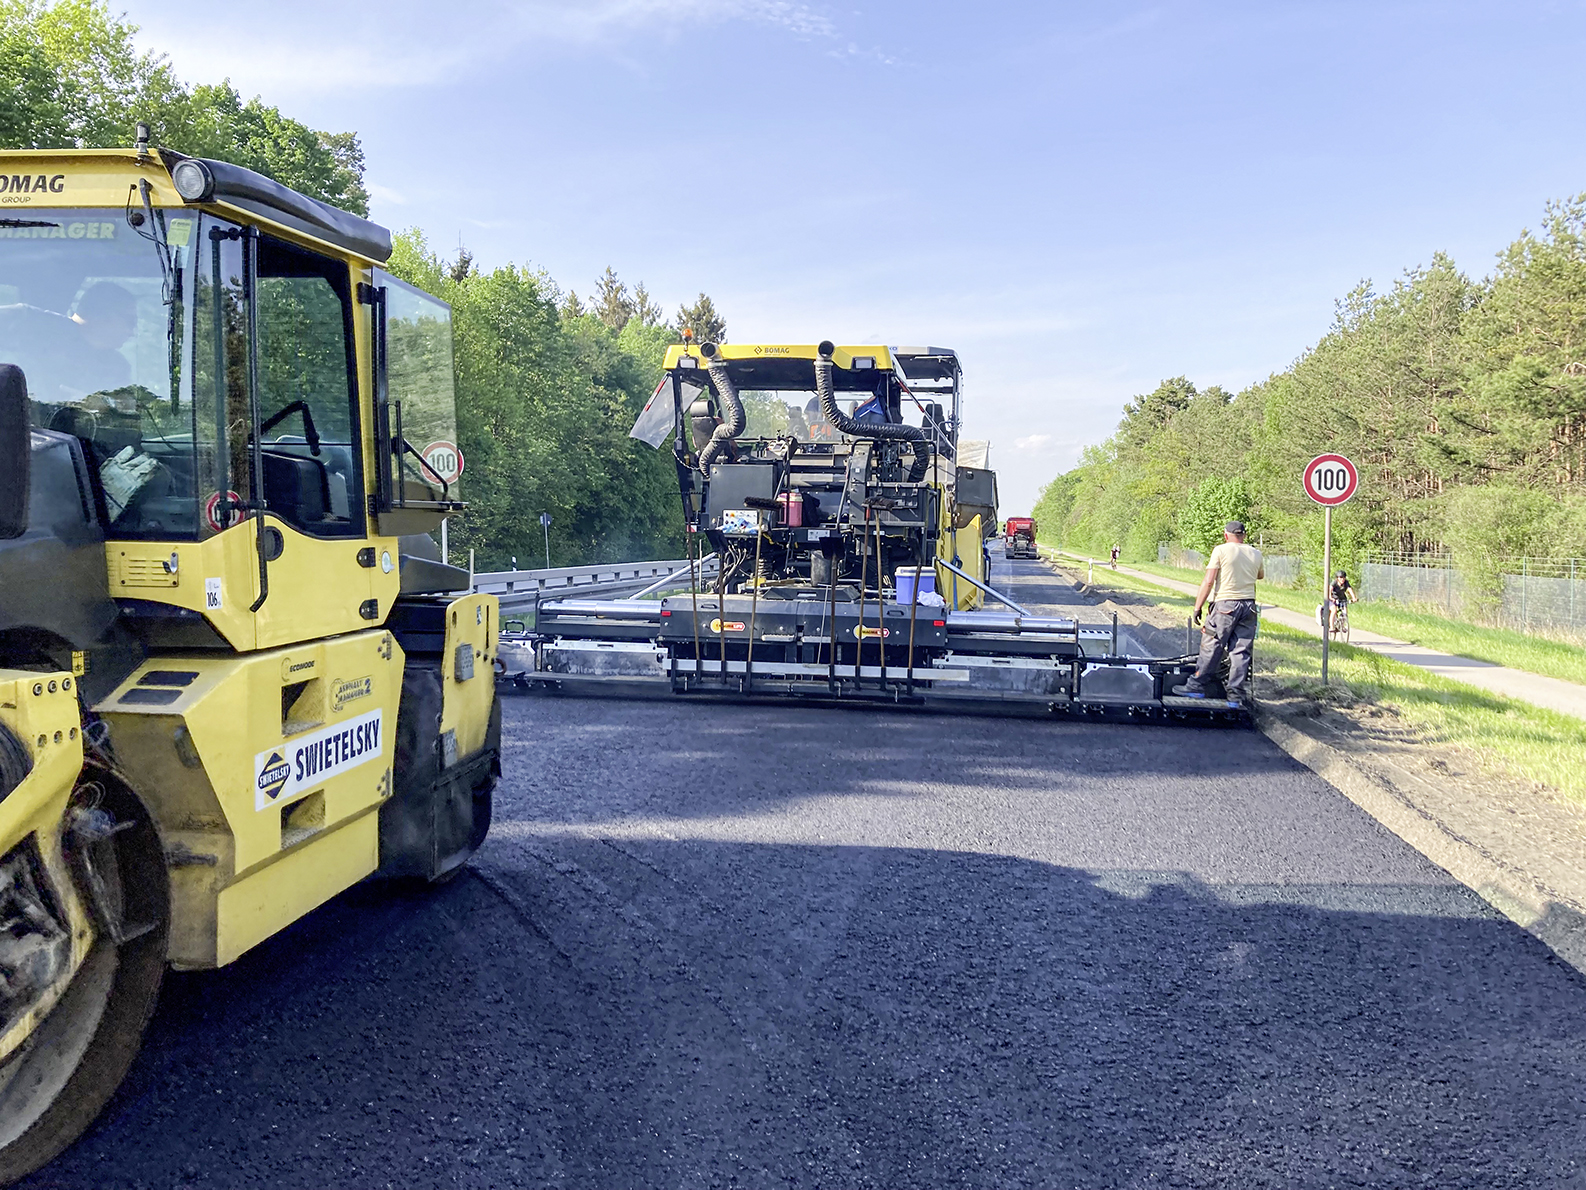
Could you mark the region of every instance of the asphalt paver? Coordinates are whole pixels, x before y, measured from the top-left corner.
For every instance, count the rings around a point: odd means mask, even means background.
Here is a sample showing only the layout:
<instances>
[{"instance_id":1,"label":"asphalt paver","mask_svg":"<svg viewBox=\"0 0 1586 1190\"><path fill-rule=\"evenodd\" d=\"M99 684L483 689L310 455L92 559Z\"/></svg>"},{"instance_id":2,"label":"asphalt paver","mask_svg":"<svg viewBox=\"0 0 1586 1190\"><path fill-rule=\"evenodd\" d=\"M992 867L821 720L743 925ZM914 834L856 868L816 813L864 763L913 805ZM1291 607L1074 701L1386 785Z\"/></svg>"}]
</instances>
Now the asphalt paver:
<instances>
[{"instance_id":1,"label":"asphalt paver","mask_svg":"<svg viewBox=\"0 0 1586 1190\"><path fill-rule=\"evenodd\" d=\"M1557 1187L1586 1185L1586 980L1252 730L1037 720L793 706L515 696L505 703L505 770L492 837L464 873L438 889L365 885L346 893L221 971L173 975L131 1079L100 1123L31 1187L118 1187L830 1187Z\"/></svg>"}]
</instances>

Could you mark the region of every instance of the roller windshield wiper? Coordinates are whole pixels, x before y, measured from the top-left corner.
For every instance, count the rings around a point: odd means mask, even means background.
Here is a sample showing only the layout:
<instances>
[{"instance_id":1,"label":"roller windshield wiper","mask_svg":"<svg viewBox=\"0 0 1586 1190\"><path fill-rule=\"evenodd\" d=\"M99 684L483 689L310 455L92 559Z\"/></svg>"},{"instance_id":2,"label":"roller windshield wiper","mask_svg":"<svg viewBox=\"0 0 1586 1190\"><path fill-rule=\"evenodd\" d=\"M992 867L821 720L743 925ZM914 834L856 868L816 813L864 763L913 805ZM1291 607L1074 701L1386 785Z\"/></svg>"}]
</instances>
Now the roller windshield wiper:
<instances>
[{"instance_id":1,"label":"roller windshield wiper","mask_svg":"<svg viewBox=\"0 0 1586 1190\"><path fill-rule=\"evenodd\" d=\"M151 201L152 189L147 179L139 179L136 191L141 198L142 206L141 218L133 203L133 197L130 191L125 214L127 223L136 234L148 240L154 245L162 276L162 303L171 310L174 318L175 284L175 271L170 248L161 219L157 218ZM148 231L142 226L146 221L148 225Z\"/></svg>"},{"instance_id":2,"label":"roller windshield wiper","mask_svg":"<svg viewBox=\"0 0 1586 1190\"><path fill-rule=\"evenodd\" d=\"M24 220L9 218L0 218L0 227L15 228L30 228L59 227L58 223L50 221Z\"/></svg>"}]
</instances>

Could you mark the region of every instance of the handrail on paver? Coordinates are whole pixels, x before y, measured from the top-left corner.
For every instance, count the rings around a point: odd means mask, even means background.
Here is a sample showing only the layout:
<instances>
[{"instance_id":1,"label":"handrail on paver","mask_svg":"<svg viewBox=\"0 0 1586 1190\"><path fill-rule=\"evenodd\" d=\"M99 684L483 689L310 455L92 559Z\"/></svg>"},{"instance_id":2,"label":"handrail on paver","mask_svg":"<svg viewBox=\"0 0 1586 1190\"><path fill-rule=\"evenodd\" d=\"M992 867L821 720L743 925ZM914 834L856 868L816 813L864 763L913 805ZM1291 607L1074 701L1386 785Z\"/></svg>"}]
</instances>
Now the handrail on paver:
<instances>
[{"instance_id":1,"label":"handrail on paver","mask_svg":"<svg viewBox=\"0 0 1586 1190\"><path fill-rule=\"evenodd\" d=\"M703 556L691 564L686 563L648 585L643 590L625 597L631 601L640 600L657 591L665 589L672 581L684 575L698 574L700 583L715 574L719 566L715 552Z\"/></svg>"}]
</instances>

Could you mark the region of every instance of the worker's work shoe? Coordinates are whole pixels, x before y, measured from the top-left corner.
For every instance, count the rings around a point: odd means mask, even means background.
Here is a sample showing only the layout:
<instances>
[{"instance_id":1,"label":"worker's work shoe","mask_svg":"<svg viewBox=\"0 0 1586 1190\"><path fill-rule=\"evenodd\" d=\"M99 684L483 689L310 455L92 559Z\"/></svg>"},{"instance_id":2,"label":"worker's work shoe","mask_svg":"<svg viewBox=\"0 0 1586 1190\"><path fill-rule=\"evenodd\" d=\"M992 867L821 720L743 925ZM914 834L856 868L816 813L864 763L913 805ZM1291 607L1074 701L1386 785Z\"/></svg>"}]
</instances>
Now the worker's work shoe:
<instances>
[{"instance_id":1,"label":"worker's work shoe","mask_svg":"<svg viewBox=\"0 0 1586 1190\"><path fill-rule=\"evenodd\" d=\"M1171 692L1174 696L1200 699L1204 699L1207 695L1202 691L1193 689L1187 685L1181 685L1172 688Z\"/></svg>"}]
</instances>

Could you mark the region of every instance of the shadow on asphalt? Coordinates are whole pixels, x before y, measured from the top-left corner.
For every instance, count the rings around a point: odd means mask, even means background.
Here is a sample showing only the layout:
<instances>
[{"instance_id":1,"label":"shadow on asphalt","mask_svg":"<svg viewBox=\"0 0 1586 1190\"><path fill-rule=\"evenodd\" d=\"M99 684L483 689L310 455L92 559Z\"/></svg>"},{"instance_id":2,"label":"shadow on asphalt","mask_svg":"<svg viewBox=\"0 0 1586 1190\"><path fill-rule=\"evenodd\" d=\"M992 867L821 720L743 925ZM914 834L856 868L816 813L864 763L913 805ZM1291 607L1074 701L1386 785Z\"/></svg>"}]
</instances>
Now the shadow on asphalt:
<instances>
[{"instance_id":1,"label":"shadow on asphalt","mask_svg":"<svg viewBox=\"0 0 1586 1190\"><path fill-rule=\"evenodd\" d=\"M1255 734L758 708L537 701L509 706L501 826L464 876L434 891L361 885L219 971L173 975L133 1074L105 1117L30 1188L623 1187L1305 1187L1344 1186L1525 1187L1579 1184L1586 1143L1586 982Z\"/></svg>"},{"instance_id":2,"label":"shadow on asphalt","mask_svg":"<svg viewBox=\"0 0 1586 1190\"><path fill-rule=\"evenodd\" d=\"M1238 903L1187 883L1120 895L1075 869L961 851L560 840L555 857L510 854L432 894L358 888L220 972L174 976L130 1082L103 1122L31 1187L830 1186L1531 1186L1575 1184L1586 1112L1586 986L1506 922L1473 916L1324 911L1300 904Z\"/></svg>"}]
</instances>

